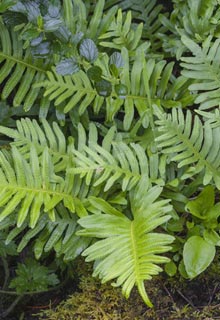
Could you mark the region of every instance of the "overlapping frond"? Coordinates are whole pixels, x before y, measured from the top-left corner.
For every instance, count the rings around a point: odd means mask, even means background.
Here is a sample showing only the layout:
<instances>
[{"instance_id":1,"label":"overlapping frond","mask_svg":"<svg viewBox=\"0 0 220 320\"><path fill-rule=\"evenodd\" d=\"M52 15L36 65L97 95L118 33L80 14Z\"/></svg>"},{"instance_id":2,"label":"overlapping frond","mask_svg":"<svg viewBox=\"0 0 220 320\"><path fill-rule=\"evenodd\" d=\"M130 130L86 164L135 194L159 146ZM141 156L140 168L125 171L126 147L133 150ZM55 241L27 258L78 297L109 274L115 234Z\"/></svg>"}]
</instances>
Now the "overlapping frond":
<instances>
[{"instance_id":1,"label":"overlapping frond","mask_svg":"<svg viewBox=\"0 0 220 320\"><path fill-rule=\"evenodd\" d=\"M14 140L10 144L14 146L19 149L19 151L26 159L30 157L30 152L31 146L34 146L39 157L46 147L52 158L55 172L61 171L67 167L68 162L70 162L71 158L68 152L71 142L67 143L65 136L56 122L53 122L52 126L44 119L42 119L42 126L35 120L31 120L28 118L24 118L26 119L16 120L17 129L13 129L1 126L0 127L0 133L9 137Z\"/></svg>"},{"instance_id":2,"label":"overlapping frond","mask_svg":"<svg viewBox=\"0 0 220 320\"><path fill-rule=\"evenodd\" d=\"M135 186L139 181L142 175L148 175L148 160L143 148L137 144L132 144L129 146L122 142L115 142L111 145L113 150L109 151L95 143L89 145L91 146L89 147L85 145L84 146L80 153L78 150L73 150L75 167L68 170L74 174L79 174L81 178L85 177L87 186L93 183L94 187L105 183L104 191L108 190L117 182L121 183L122 191L129 190Z\"/></svg>"},{"instance_id":3,"label":"overlapping frond","mask_svg":"<svg viewBox=\"0 0 220 320\"><path fill-rule=\"evenodd\" d=\"M30 158L27 162L15 147L12 148L11 158L8 160L2 151L0 154L0 206L4 207L0 214L0 222L8 216L14 213L16 208L18 211L17 226L21 226L25 220L29 217L29 224L31 228L34 228L40 216L41 209L45 212L47 212L52 220L54 219L54 209L57 204L61 203L72 212L76 211L80 215L85 214L85 210L79 199L72 194L73 184L72 178L70 174L66 174L65 178L54 173L52 161L47 148L45 148L40 159L39 159L35 148L32 146L30 150Z\"/></svg>"},{"instance_id":4,"label":"overlapping frond","mask_svg":"<svg viewBox=\"0 0 220 320\"><path fill-rule=\"evenodd\" d=\"M81 70L71 76L62 76L57 74L55 70L47 72L48 79L35 85L45 87L45 96L54 101L55 106L64 105L64 114L78 106L79 114L83 114L87 108L93 108L95 113L99 113L103 106L106 110L106 121L111 122L117 113L122 109L125 113L124 120L124 128L128 131L134 118L135 108L138 112L139 116L143 118L143 124L146 128L149 124L150 110L152 102L158 104L166 108L183 106L191 104L194 98L188 91L190 80L184 77L175 78L172 73L173 67L173 62L167 64L164 60L157 62L152 59L146 61L144 50L137 51L132 68L130 65L129 53L127 49L123 47L122 52L124 63L120 77L120 82L128 88L128 93L123 97L118 96L113 90L109 97L100 96L94 87L93 84L85 72ZM101 61L99 66L102 67Z\"/></svg>"},{"instance_id":5,"label":"overlapping frond","mask_svg":"<svg viewBox=\"0 0 220 320\"><path fill-rule=\"evenodd\" d=\"M132 26L132 16L131 11L129 11L125 14L125 18L124 19L122 11L123 10L119 9L117 15L117 17L113 20L106 33L103 34L99 36L99 40L101 40L100 45L105 47L112 48L119 50L120 50L124 47L131 51L134 51L138 46L142 36L143 24L144 23L140 23L140 24L136 26Z\"/></svg>"},{"instance_id":6,"label":"overlapping frond","mask_svg":"<svg viewBox=\"0 0 220 320\"><path fill-rule=\"evenodd\" d=\"M194 83L189 86L190 90L198 91L198 95L196 99L195 98L195 103L200 104L200 109L203 110L209 109L216 106L219 106L220 102L220 66L219 62L220 46L220 38L212 42L212 37L208 37L204 42L202 47L201 47L189 38L183 35L182 41L187 48L193 53L193 57L182 57L181 60L182 61L181 66L183 67L182 74L186 77L195 80Z\"/></svg>"},{"instance_id":7,"label":"overlapping frond","mask_svg":"<svg viewBox=\"0 0 220 320\"><path fill-rule=\"evenodd\" d=\"M189 105L194 101L188 90L189 81L184 77L175 78L172 73L174 64L172 62L168 63L164 60L157 62L153 59L146 61L144 51L141 50L136 52L136 56L131 70L129 70L129 55L127 50L123 48L122 54L125 64L122 71L121 82L129 88L129 92L125 100L124 105L125 112L124 125L125 129L129 129L134 115L135 107L142 118L143 116L143 125L147 128L149 121L149 114L152 104L156 104L166 108L177 107Z\"/></svg>"},{"instance_id":8,"label":"overlapping frond","mask_svg":"<svg viewBox=\"0 0 220 320\"><path fill-rule=\"evenodd\" d=\"M219 6L217 1L210 0L206 1L202 0L189 0L185 1L175 1L174 8L169 19L164 14L160 14L159 17L160 22L166 27L169 32L161 32L158 34L159 38L163 41L163 47L165 51L170 53L176 56L178 60L182 56L183 52L187 51L187 46L181 42L181 36L183 35L189 38L197 43L201 43L210 35L218 37L219 29Z\"/></svg>"},{"instance_id":9,"label":"overlapping frond","mask_svg":"<svg viewBox=\"0 0 220 320\"><path fill-rule=\"evenodd\" d=\"M133 287L137 286L140 294L147 305L152 306L145 289L144 284L144 280L148 280L163 270L157 265L169 261L165 256L158 255L172 249L169 245L173 240L173 237L162 233L156 233L152 231L165 222L171 217L165 214L170 211L171 207L167 204L167 200L155 201L158 197L161 191L161 187L155 187L148 190L144 189L142 184L141 194L146 194L143 198L143 204L139 200L133 207L133 220L128 219L125 215L108 207L107 213L103 203L103 213L95 214L80 219L79 224L84 228L76 233L81 236L101 238L82 253L86 257L86 261L95 261L94 272L93 276L98 276L104 282L118 278L114 286L122 286L123 294L128 298ZM140 194L136 194L138 199Z\"/></svg>"},{"instance_id":10,"label":"overlapping frond","mask_svg":"<svg viewBox=\"0 0 220 320\"><path fill-rule=\"evenodd\" d=\"M71 215L68 211L63 205L59 204L55 210L55 220L51 221L47 215L43 214L39 219L34 229L29 229L26 222L20 227L14 227L9 233L6 240L6 244L8 244L13 240L20 236L23 236L18 244L17 251L20 252L31 242L33 242L33 249L36 259L39 259L44 252L48 252L52 250L56 251L57 256L63 256L64 261L74 260L88 245L91 239L87 238L83 238L76 235L76 231L79 230L79 226L77 226L77 218L75 215ZM12 227L13 223L9 226Z\"/></svg>"},{"instance_id":11,"label":"overlapping frond","mask_svg":"<svg viewBox=\"0 0 220 320\"><path fill-rule=\"evenodd\" d=\"M1 43L0 58L1 67L0 65L0 82L3 87L1 95L2 100L7 99L14 89L16 88L16 93L13 99L13 105L18 106L23 105L26 111L30 109L33 105L36 100L39 96L40 88L33 88L33 82L41 81L46 77L45 68L41 60L33 60L33 59L29 50L23 50L23 46L22 42L18 38L18 34L12 31L11 32L6 28L2 22L0 24L0 39Z\"/></svg>"},{"instance_id":12,"label":"overlapping frond","mask_svg":"<svg viewBox=\"0 0 220 320\"><path fill-rule=\"evenodd\" d=\"M159 135L156 139L159 148L161 148L161 152L170 155L171 161L177 162L179 168L186 166L186 171L182 178L184 179L200 172L204 170L204 175L203 182L206 186L213 179L218 189L220 189L220 142L219 137L220 131L220 127L212 128L208 121L203 125L198 116L193 117L191 112L187 110L186 117L181 109L173 109L171 114L166 114L158 112L157 116L160 119L155 122L158 126Z\"/></svg>"}]
</instances>

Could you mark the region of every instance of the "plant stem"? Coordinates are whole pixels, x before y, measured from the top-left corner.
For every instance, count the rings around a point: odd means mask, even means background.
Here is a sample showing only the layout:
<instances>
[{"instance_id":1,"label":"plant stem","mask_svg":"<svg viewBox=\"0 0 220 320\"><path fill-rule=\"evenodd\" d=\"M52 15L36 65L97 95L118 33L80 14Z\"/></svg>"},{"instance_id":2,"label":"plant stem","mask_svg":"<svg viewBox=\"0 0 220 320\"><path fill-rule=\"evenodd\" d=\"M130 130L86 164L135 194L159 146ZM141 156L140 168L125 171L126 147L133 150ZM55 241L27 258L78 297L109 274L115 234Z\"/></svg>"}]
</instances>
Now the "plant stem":
<instances>
[{"instance_id":1,"label":"plant stem","mask_svg":"<svg viewBox=\"0 0 220 320\"><path fill-rule=\"evenodd\" d=\"M7 261L4 256L1 257L2 261L5 274L5 277L4 282L2 287L3 289L4 290L7 286L9 275L9 269Z\"/></svg>"},{"instance_id":2,"label":"plant stem","mask_svg":"<svg viewBox=\"0 0 220 320\"><path fill-rule=\"evenodd\" d=\"M7 309L3 312L0 314L0 317L1 319L7 317L13 310L18 303L23 297L23 295L19 295L8 308L9 309Z\"/></svg>"},{"instance_id":3,"label":"plant stem","mask_svg":"<svg viewBox=\"0 0 220 320\"><path fill-rule=\"evenodd\" d=\"M50 289L39 291L34 291L26 292L22 292L22 295L32 295L45 293L56 290L60 288L66 283L68 279L65 279L62 283L57 286L49 288ZM0 290L0 294L15 295L19 295L19 293L15 291L4 290Z\"/></svg>"}]
</instances>

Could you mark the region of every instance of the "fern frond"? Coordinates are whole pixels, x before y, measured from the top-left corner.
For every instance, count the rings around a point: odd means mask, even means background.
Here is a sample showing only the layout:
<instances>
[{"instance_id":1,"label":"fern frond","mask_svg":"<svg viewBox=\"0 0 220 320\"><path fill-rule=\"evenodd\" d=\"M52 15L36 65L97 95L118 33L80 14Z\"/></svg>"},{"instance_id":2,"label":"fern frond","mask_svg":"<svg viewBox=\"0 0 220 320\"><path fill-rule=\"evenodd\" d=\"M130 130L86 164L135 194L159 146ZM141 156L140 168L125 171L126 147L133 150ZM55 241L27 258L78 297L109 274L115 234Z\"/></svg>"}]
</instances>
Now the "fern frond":
<instances>
[{"instance_id":1,"label":"fern frond","mask_svg":"<svg viewBox=\"0 0 220 320\"><path fill-rule=\"evenodd\" d=\"M130 68L130 62L128 50L123 47L122 53L124 64L120 77L120 82L128 88L128 93L123 100L113 91L109 97L105 98L97 93L86 73L82 70L70 76L62 76L57 74L55 70L47 72L48 79L35 85L45 87L44 96L49 97L49 100L54 100L55 106L64 105L64 114L77 107L80 115L84 113L86 109L92 107L95 113L99 113L103 105L106 110L106 121L111 122L117 113L124 108L124 128L128 131L134 118L135 108L138 112L139 116L143 118L143 124L146 128L149 124L149 116L151 113L151 104L155 103L166 108L190 105L194 101L194 97L189 93L188 88L190 81L184 77L175 78L172 74L173 67L173 63L167 63L164 61L157 62L151 59L146 62L144 50L137 51L132 67ZM102 62L99 62L99 66L102 67ZM103 66L103 73L106 68Z\"/></svg>"},{"instance_id":2,"label":"fern frond","mask_svg":"<svg viewBox=\"0 0 220 320\"><path fill-rule=\"evenodd\" d=\"M172 62L167 64L164 60L157 62L153 59L146 61L144 52L142 50L137 51L135 59L131 70L129 70L129 57L127 49L123 49L122 54L125 64L122 71L121 82L127 86L129 91L124 103L125 114L124 123L125 130L128 130L131 124L134 115L135 107L141 117L143 117L143 126L147 128L149 121L149 115L151 111L152 104L156 104L165 108L180 107L184 107L193 103L194 97L188 92L189 81L184 77L175 78L172 73L174 64Z\"/></svg>"},{"instance_id":3,"label":"fern frond","mask_svg":"<svg viewBox=\"0 0 220 320\"><path fill-rule=\"evenodd\" d=\"M93 275L98 276L105 282L117 278L117 280L114 286L122 286L123 294L128 298L133 287L136 285L144 301L148 306L152 306L145 289L144 284L144 280L148 280L163 270L157 265L167 262L168 258L158 255L172 249L169 245L173 240L173 237L165 234L152 232L154 229L168 220L170 216L165 214L170 210L170 206L167 206L167 201L155 201L161 191L161 187L155 187L144 192L148 201L144 202L144 206L134 206L133 217L132 221L122 214L118 215L114 215L114 207L110 213L95 214L82 218L78 222L84 229L76 233L81 236L94 237L100 239L83 252L83 256L87 256L86 261L95 261L94 271Z\"/></svg>"},{"instance_id":4,"label":"fern frond","mask_svg":"<svg viewBox=\"0 0 220 320\"><path fill-rule=\"evenodd\" d=\"M138 144L132 144L129 146L122 142L114 142L112 152L109 152L97 144L91 144L90 147L84 146L82 153L77 150L73 150L75 167L68 170L74 174L79 174L81 178L86 177L86 185L90 185L93 178L93 185L97 186L101 184L105 184L104 191L109 190L116 182L121 181L123 191L132 189L138 182L143 174L148 175L148 160L144 151Z\"/></svg>"},{"instance_id":5,"label":"fern frond","mask_svg":"<svg viewBox=\"0 0 220 320\"><path fill-rule=\"evenodd\" d=\"M18 253L22 252L24 248L32 242L33 242L33 250L35 254L36 259L39 259L44 252L48 252L52 250L56 251L57 256L63 256L64 261L74 260L89 244L91 240L88 238L81 238L78 236L76 236L76 231L79 230L79 226L77 226L77 217L70 214L66 208L60 204L55 208L55 221L51 221L47 215L42 214L37 223L34 229L29 229L25 223L20 227L14 227L9 233L6 240L6 244L8 244L18 236L22 236L17 248Z\"/></svg>"},{"instance_id":6,"label":"fern frond","mask_svg":"<svg viewBox=\"0 0 220 320\"><path fill-rule=\"evenodd\" d=\"M178 168L188 166L187 170L182 177L183 180L204 170L204 175L203 182L206 186L213 179L218 189L220 189L220 142L219 138L220 130L220 126L213 129L207 121L204 126L198 116L193 117L190 111L187 112L185 117L181 109L173 109L171 114L157 113L159 120L155 122L158 126L159 135L156 139L159 148L161 148L162 153L170 154L171 160L178 163Z\"/></svg>"},{"instance_id":7,"label":"fern frond","mask_svg":"<svg viewBox=\"0 0 220 320\"><path fill-rule=\"evenodd\" d=\"M208 111L210 112L200 111L202 110L196 110L197 113L204 117L205 120L210 124L212 128L219 127L220 127L220 109L218 108L214 108L216 109L212 112Z\"/></svg>"},{"instance_id":8,"label":"fern frond","mask_svg":"<svg viewBox=\"0 0 220 320\"><path fill-rule=\"evenodd\" d=\"M130 51L134 51L138 46L142 36L143 24L144 23L140 23L134 30L134 26L132 26L132 16L131 11L130 11L125 14L125 18L123 20L123 14L121 9L119 9L117 15L117 17L113 20L106 33L102 34L99 38L101 40L106 40L100 42L99 45L110 48L114 48L115 49L120 50L124 47L128 49ZM112 40L110 41L105 41L107 40Z\"/></svg>"},{"instance_id":9,"label":"fern frond","mask_svg":"<svg viewBox=\"0 0 220 320\"><path fill-rule=\"evenodd\" d=\"M158 36L163 42L164 50L172 55L176 55L178 60L182 56L183 52L187 51L187 47L181 41L181 36L185 36L197 43L202 43L209 35L218 37L219 29L219 15L220 11L218 6L217 1L209 0L208 1L200 0L195 1L193 0L189 0L185 1L176 1L174 4L174 9L171 14L170 18L168 18L164 15L160 13L159 19L162 24L169 30L169 33L159 33Z\"/></svg>"},{"instance_id":10,"label":"fern frond","mask_svg":"<svg viewBox=\"0 0 220 320\"><path fill-rule=\"evenodd\" d=\"M68 146L65 136L55 121L51 127L45 119L42 119L42 128L36 120L31 120L28 118L24 118L26 119L16 120L17 129L13 129L1 126L0 127L0 133L9 137L15 140L10 144L19 149L19 151L25 159L29 158L31 146L34 146L39 157L47 146L48 151L52 158L55 172L58 172L63 170L67 167L67 163L71 161L71 157L68 153L68 149L70 148L70 142Z\"/></svg>"},{"instance_id":11,"label":"fern frond","mask_svg":"<svg viewBox=\"0 0 220 320\"><path fill-rule=\"evenodd\" d=\"M220 39L215 40L212 44L212 37L208 37L201 47L192 40L184 36L183 35L182 41L185 45L192 53L195 57L182 57L180 61L184 61L180 64L183 68L182 73L185 77L196 80L189 87L190 90L195 90L199 92L197 97L194 102L200 104L200 109L203 110L209 109L216 106L219 106L220 102L220 67L219 63L220 43Z\"/></svg>"},{"instance_id":12,"label":"fern frond","mask_svg":"<svg viewBox=\"0 0 220 320\"><path fill-rule=\"evenodd\" d=\"M72 195L72 183L71 176L67 173L65 179L62 177L55 174L53 168L53 163L46 147L44 150L40 160L35 149L32 145L30 152L30 157L29 161L26 161L15 147L12 147L12 163L6 158L2 152L0 154L0 175L1 179L0 186L0 205L1 207L5 206L0 214L0 222L8 216L12 214L17 207L18 211L17 225L20 227L29 215L30 222L29 224L31 228L34 228L40 216L41 208L50 215L53 220L54 214L54 209L57 204L61 202L72 212L78 211L78 215L84 214L85 210L77 210L84 206L81 204L80 200Z\"/></svg>"},{"instance_id":13,"label":"fern frond","mask_svg":"<svg viewBox=\"0 0 220 320\"><path fill-rule=\"evenodd\" d=\"M13 99L13 105L18 106L23 105L25 110L28 111L33 105L36 100L39 96L40 89L33 88L33 83L36 82L43 81L46 75L45 67L42 62L37 60L33 60L33 59L29 50L24 51L22 47L23 46L22 42L18 40L18 35L11 30L11 35L8 30L3 23L0 23L0 40L1 42L0 59L1 64L0 69L0 82L3 86L1 97L3 100L7 99L14 89L16 88L16 93Z\"/></svg>"},{"instance_id":14,"label":"fern frond","mask_svg":"<svg viewBox=\"0 0 220 320\"><path fill-rule=\"evenodd\" d=\"M133 1L121 1L118 5L124 9L132 10L132 15L135 21L139 21L143 22L143 26L142 39L150 41L152 50L154 52L161 48L161 43L157 37L157 33L165 33L166 27L162 25L161 21L157 18L162 11L164 7L160 4L158 5L156 0L135 0Z\"/></svg>"}]
</instances>

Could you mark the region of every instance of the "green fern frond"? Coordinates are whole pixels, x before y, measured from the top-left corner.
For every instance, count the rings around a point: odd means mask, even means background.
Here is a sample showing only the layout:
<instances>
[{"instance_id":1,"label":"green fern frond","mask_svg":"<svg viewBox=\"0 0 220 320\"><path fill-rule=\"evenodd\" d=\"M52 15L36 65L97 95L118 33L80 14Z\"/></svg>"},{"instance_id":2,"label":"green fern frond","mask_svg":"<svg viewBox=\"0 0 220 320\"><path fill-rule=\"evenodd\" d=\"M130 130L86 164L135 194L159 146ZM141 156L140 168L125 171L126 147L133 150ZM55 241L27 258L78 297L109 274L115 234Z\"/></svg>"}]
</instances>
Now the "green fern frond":
<instances>
[{"instance_id":1,"label":"green fern frond","mask_svg":"<svg viewBox=\"0 0 220 320\"><path fill-rule=\"evenodd\" d=\"M102 238L83 252L83 256L87 256L86 261L95 261L94 272L93 276L98 276L105 282L117 278L117 280L114 286L122 286L123 294L128 298L133 287L137 286L140 294L147 305L151 307L152 305L149 299L144 286L144 280L148 280L163 270L157 264L166 263L169 259L158 254L168 251L172 248L168 245L173 241L173 237L166 234L151 232L157 227L166 222L171 217L165 214L172 208L167 205L167 201L155 201L161 192L161 187L155 187L144 192L148 201L144 202L144 206L137 204L133 213L133 220L128 219L125 215L114 215L114 208L107 214L95 214L82 218L78 222L84 229L76 233L81 236Z\"/></svg>"},{"instance_id":2,"label":"green fern frond","mask_svg":"<svg viewBox=\"0 0 220 320\"><path fill-rule=\"evenodd\" d=\"M33 246L33 250L35 254L36 259L39 259L44 252L48 252L52 250L56 251L57 256L63 256L64 261L74 260L89 244L91 240L88 238L81 238L78 236L76 236L76 231L79 230L79 226L77 226L77 217L70 214L66 208L60 204L55 208L55 221L51 221L47 215L42 214L37 223L34 229L29 229L25 222L21 227L14 227L9 233L6 240L6 244L8 244L15 239L18 235L22 236L17 248L18 253L22 252L25 247L29 244L34 241ZM13 220L10 226L12 228L13 224Z\"/></svg>"},{"instance_id":3,"label":"green fern frond","mask_svg":"<svg viewBox=\"0 0 220 320\"><path fill-rule=\"evenodd\" d=\"M195 103L200 104L200 109L203 110L211 108L220 105L220 68L219 63L220 43L220 39L215 40L215 42L212 42L212 37L208 37L201 47L192 40L184 36L183 35L182 41L187 48L191 51L194 57L182 57L180 61L184 61L180 64L183 68L182 73L185 77L196 80L189 87L190 90L199 91L197 98L195 99Z\"/></svg>"},{"instance_id":4,"label":"green fern frond","mask_svg":"<svg viewBox=\"0 0 220 320\"><path fill-rule=\"evenodd\" d=\"M188 88L190 81L184 77L175 78L172 73L174 64L171 62L167 64L165 60L157 62L153 59L146 61L144 52L141 50L136 52L136 56L131 70L129 70L129 55L127 50L123 48L122 54L125 64L122 71L121 78L121 82L127 86L129 91L124 103L125 115L124 122L124 126L127 131L129 129L134 115L135 107L139 114L139 116L143 118L143 126L147 128L149 121L149 117L151 113L151 108L154 103L165 108L180 107L184 107L193 103L194 97L189 92Z\"/></svg>"},{"instance_id":5,"label":"green fern frond","mask_svg":"<svg viewBox=\"0 0 220 320\"><path fill-rule=\"evenodd\" d=\"M140 23L135 30L133 25L132 27L132 16L131 11L127 12L125 18L123 18L123 14L121 9L119 9L117 15L117 16L113 21L109 27L106 33L102 34L99 38L101 40L106 40L100 42L99 45L110 48L114 48L115 49L120 50L124 47L128 49L130 51L134 51L138 46L142 36L143 24L144 23ZM112 40L110 41L105 41L107 40Z\"/></svg>"},{"instance_id":6,"label":"green fern frond","mask_svg":"<svg viewBox=\"0 0 220 320\"><path fill-rule=\"evenodd\" d=\"M86 38L90 38L96 42L99 36L106 32L114 18L117 11L117 6L112 6L106 13L104 7L107 1L103 0L99 0L92 6L91 2L87 3L85 1L79 0L71 1L73 0L64 0L63 4L64 8L64 20L70 31L74 34L78 32L83 32Z\"/></svg>"},{"instance_id":7,"label":"green fern frond","mask_svg":"<svg viewBox=\"0 0 220 320\"><path fill-rule=\"evenodd\" d=\"M45 88L44 96L49 97L49 100L54 100L54 105L57 106L64 104L65 106L63 110L64 114L77 107L81 116L87 108L92 107L95 113L99 113L102 107L105 106L106 112L106 121L111 122L116 114L122 109L124 109L124 128L128 131L134 118L135 108L138 112L139 116L143 118L143 124L146 128L149 124L149 116L151 113L151 104L155 103L166 108L190 105L195 98L189 93L188 88L190 81L184 77L175 78L172 74L173 67L173 63L168 63L161 61L157 63L151 59L146 62L144 50L137 51L133 64L130 71L130 62L128 50L123 47L122 53L124 64L120 77L120 82L128 88L128 94L122 99L113 91L110 96L106 98L99 95L85 72L81 70L71 76L62 76L57 74L55 70L47 72L48 79L35 85L37 87L41 86ZM99 66L102 67L101 61Z\"/></svg>"},{"instance_id":8,"label":"green fern frond","mask_svg":"<svg viewBox=\"0 0 220 320\"><path fill-rule=\"evenodd\" d=\"M167 33L161 32L157 35L163 42L163 46L164 50L172 55L176 55L178 60L186 50L187 52L187 47L181 41L181 36L185 36L197 43L202 43L209 35L218 37L219 29L219 22L220 24L219 15L220 11L219 6L216 1L210 0L206 1L202 0L189 0L185 1L176 1L174 4L174 9L171 14L170 18L168 18L164 15L160 13L159 20L169 32Z\"/></svg>"},{"instance_id":9,"label":"green fern frond","mask_svg":"<svg viewBox=\"0 0 220 320\"><path fill-rule=\"evenodd\" d=\"M163 5L157 4L157 0L135 0L133 1L122 1L118 5L123 8L127 9L132 10L132 15L135 21L139 21L143 22L143 26L142 39L150 41L151 45L151 48L154 53L161 47L161 43L157 37L157 33L162 33L164 34L167 29L163 25L158 18L159 14L163 11ZM127 3L127 8L126 6Z\"/></svg>"},{"instance_id":10,"label":"green fern frond","mask_svg":"<svg viewBox=\"0 0 220 320\"><path fill-rule=\"evenodd\" d=\"M173 109L171 114L157 113L159 120L155 121L158 126L159 135L156 139L158 146L164 154L170 154L171 161L178 162L178 168L188 166L187 171L183 174L182 179L189 177L204 171L203 180L204 185L208 184L213 179L218 189L220 189L220 142L219 138L220 130L220 126L213 129L207 121L204 126L198 116L193 117L190 111L187 112L185 117L181 109Z\"/></svg>"},{"instance_id":11,"label":"green fern frond","mask_svg":"<svg viewBox=\"0 0 220 320\"><path fill-rule=\"evenodd\" d=\"M148 160L144 151L138 144L132 144L129 146L122 142L116 142L112 144L114 149L110 152L109 152L97 144L91 144L90 147L84 146L82 152L73 149L75 167L68 170L74 174L79 174L81 178L85 177L87 185L90 185L93 180L93 186L97 186L101 184L105 184L104 191L109 190L116 182L121 181L123 191L132 189L138 182L143 174L148 175Z\"/></svg>"},{"instance_id":12,"label":"green fern frond","mask_svg":"<svg viewBox=\"0 0 220 320\"><path fill-rule=\"evenodd\" d=\"M213 112L209 111L209 112L202 111L200 110L196 110L197 113L204 117L205 120L210 124L212 128L219 127L220 127L220 110L219 108L215 108Z\"/></svg>"},{"instance_id":13,"label":"green fern frond","mask_svg":"<svg viewBox=\"0 0 220 320\"><path fill-rule=\"evenodd\" d=\"M16 93L13 99L13 105L18 106L23 105L25 110L28 111L33 105L36 100L39 96L40 89L33 88L33 83L36 82L43 81L46 75L45 68L42 63L42 61L34 60L33 59L29 50L24 51L22 47L22 42L18 40L18 35L11 30L11 35L8 30L3 23L0 23L0 40L1 42L0 59L1 64L0 69L0 82L3 86L1 97L3 100L7 99L14 89L16 88Z\"/></svg>"},{"instance_id":14,"label":"green fern frond","mask_svg":"<svg viewBox=\"0 0 220 320\"><path fill-rule=\"evenodd\" d=\"M17 225L20 227L29 215L30 220L29 224L31 228L34 228L40 216L41 208L48 213L52 220L54 217L54 209L57 204L61 202L72 212L77 211L79 215L85 214L85 209L78 211L84 205L80 205L81 201L72 195L72 176L67 173L64 181L64 178L55 174L53 170L53 163L46 147L44 150L40 160L35 149L32 145L30 152L30 157L29 161L26 161L15 147L12 147L12 162L11 164L1 151L0 156L0 175L1 179L0 186L0 205L1 207L5 206L0 214L0 222L8 216L12 214L17 207L18 211Z\"/></svg>"},{"instance_id":15,"label":"green fern frond","mask_svg":"<svg viewBox=\"0 0 220 320\"><path fill-rule=\"evenodd\" d=\"M31 146L34 146L39 157L47 146L48 151L52 158L55 172L63 171L67 166L67 164L71 161L71 157L68 152L72 141L69 141L69 145L67 144L66 139L63 133L55 121L51 127L45 119L42 119L42 128L36 120L31 120L28 118L24 118L26 119L16 120L17 129L13 129L1 126L0 127L0 133L9 137L15 140L10 144L19 149L19 151L25 159L29 158Z\"/></svg>"}]
</instances>

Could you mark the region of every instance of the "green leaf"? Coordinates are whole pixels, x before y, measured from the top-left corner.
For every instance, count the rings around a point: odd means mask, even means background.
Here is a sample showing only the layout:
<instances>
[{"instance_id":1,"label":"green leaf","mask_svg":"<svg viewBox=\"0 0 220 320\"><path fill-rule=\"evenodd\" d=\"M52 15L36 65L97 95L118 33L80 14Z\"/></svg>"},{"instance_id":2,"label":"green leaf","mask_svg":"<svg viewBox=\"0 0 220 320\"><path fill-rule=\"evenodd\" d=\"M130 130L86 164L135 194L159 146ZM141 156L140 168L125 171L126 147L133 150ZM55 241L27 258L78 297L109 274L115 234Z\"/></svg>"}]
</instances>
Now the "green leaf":
<instances>
[{"instance_id":1,"label":"green leaf","mask_svg":"<svg viewBox=\"0 0 220 320\"><path fill-rule=\"evenodd\" d=\"M215 196L214 189L212 186L206 186L195 200L189 201L186 205L186 210L187 210L193 215L201 219L205 219L207 218L207 214L208 212L214 205Z\"/></svg>"},{"instance_id":2,"label":"green leaf","mask_svg":"<svg viewBox=\"0 0 220 320\"><path fill-rule=\"evenodd\" d=\"M16 271L16 276L15 278L11 280L9 287L11 288L15 288L17 293L21 294L25 292L42 291L47 290L49 286L54 286L59 283L59 281L56 275L50 270L47 267L40 265L40 263L33 259L26 259L25 263L19 263L17 268Z\"/></svg>"},{"instance_id":3,"label":"green leaf","mask_svg":"<svg viewBox=\"0 0 220 320\"><path fill-rule=\"evenodd\" d=\"M209 243L201 237L199 236L191 236L186 242L184 246L183 253L183 258L186 271L190 279L194 278L204 271L211 263L214 259L216 250L214 245Z\"/></svg>"},{"instance_id":4,"label":"green leaf","mask_svg":"<svg viewBox=\"0 0 220 320\"><path fill-rule=\"evenodd\" d=\"M100 96L107 97L111 95L112 89L112 84L108 81L103 79L103 80L100 81L95 83L95 87L97 91L97 92Z\"/></svg>"},{"instance_id":5,"label":"green leaf","mask_svg":"<svg viewBox=\"0 0 220 320\"><path fill-rule=\"evenodd\" d=\"M209 230L205 229L203 235L204 239L211 244L215 245L216 246L220 246L220 238L219 234L215 231L213 230Z\"/></svg>"},{"instance_id":6,"label":"green leaf","mask_svg":"<svg viewBox=\"0 0 220 320\"><path fill-rule=\"evenodd\" d=\"M119 85L115 85L115 91L119 98L124 99L125 99L127 94L128 94L128 90L127 86L122 84L117 84Z\"/></svg>"},{"instance_id":7,"label":"green leaf","mask_svg":"<svg viewBox=\"0 0 220 320\"><path fill-rule=\"evenodd\" d=\"M87 74L90 80L97 81L101 81L102 77L101 79L102 74L102 70L101 68L97 66L92 66L94 67L89 68L87 72Z\"/></svg>"},{"instance_id":8,"label":"green leaf","mask_svg":"<svg viewBox=\"0 0 220 320\"><path fill-rule=\"evenodd\" d=\"M73 74L79 71L79 66L75 58L67 58L69 59L64 59L59 62L56 66L56 72L64 76L65 75Z\"/></svg>"},{"instance_id":9,"label":"green leaf","mask_svg":"<svg viewBox=\"0 0 220 320\"><path fill-rule=\"evenodd\" d=\"M94 62L97 59L98 55L98 50L93 40L89 39L84 39L80 45L79 49L80 55L84 57L85 58L90 62Z\"/></svg>"},{"instance_id":10,"label":"green leaf","mask_svg":"<svg viewBox=\"0 0 220 320\"><path fill-rule=\"evenodd\" d=\"M171 261L165 265L165 269L164 267L166 273L171 277L175 275L177 271L177 269L176 264L172 261Z\"/></svg>"},{"instance_id":11,"label":"green leaf","mask_svg":"<svg viewBox=\"0 0 220 320\"><path fill-rule=\"evenodd\" d=\"M15 4L16 4L17 1L15 0L3 0L2 2L1 0L0 7L0 13L2 13L6 11L7 9Z\"/></svg>"}]
</instances>

